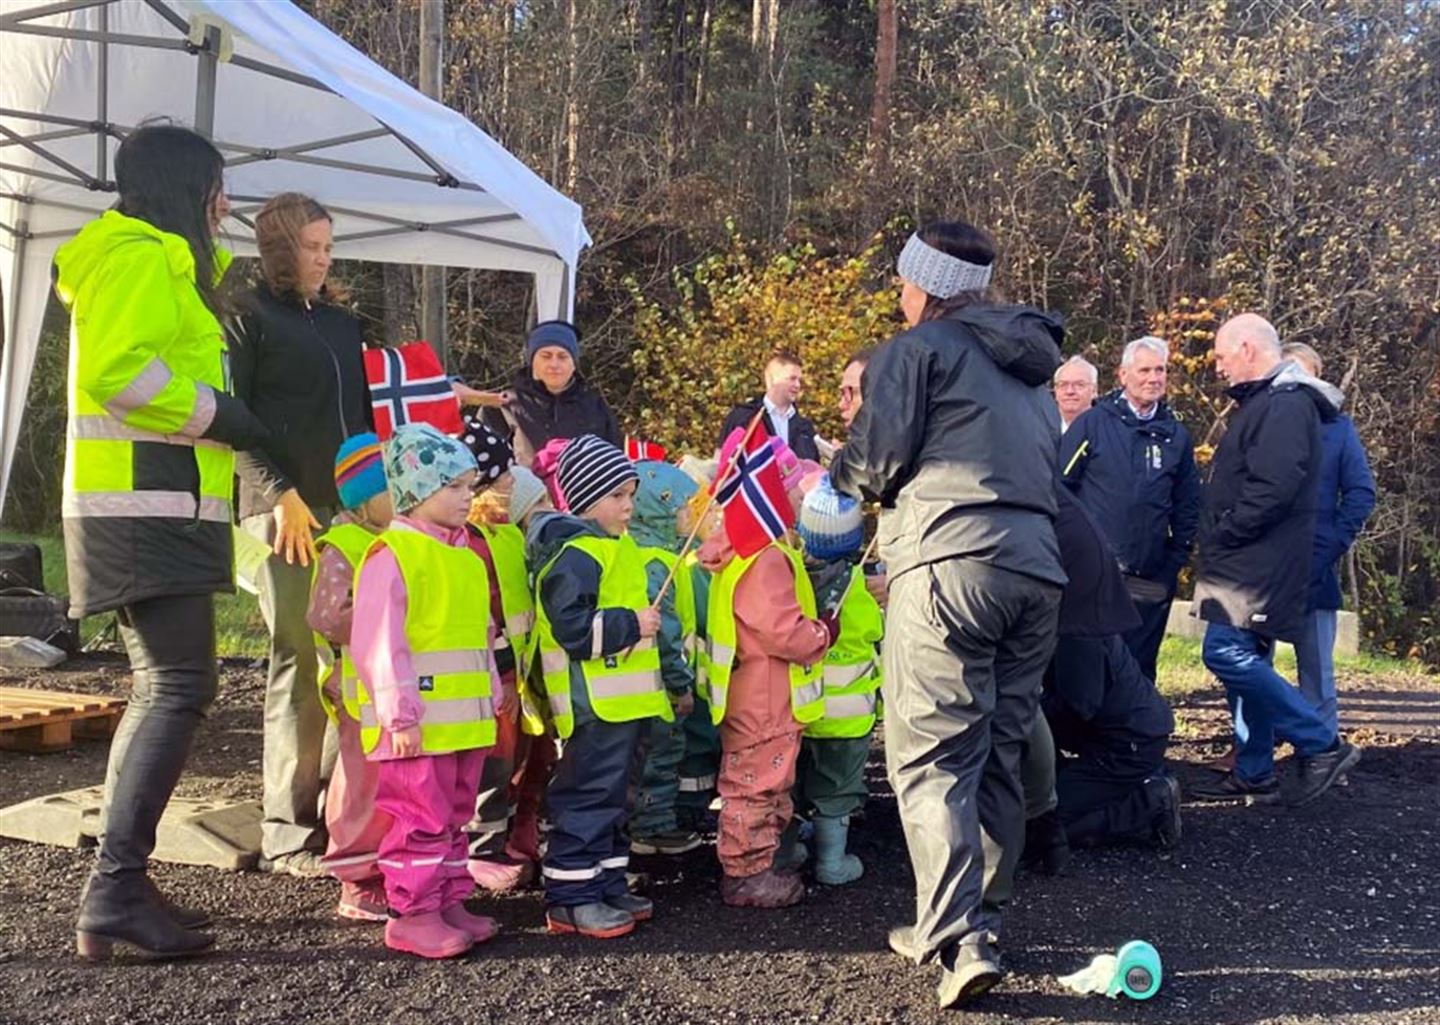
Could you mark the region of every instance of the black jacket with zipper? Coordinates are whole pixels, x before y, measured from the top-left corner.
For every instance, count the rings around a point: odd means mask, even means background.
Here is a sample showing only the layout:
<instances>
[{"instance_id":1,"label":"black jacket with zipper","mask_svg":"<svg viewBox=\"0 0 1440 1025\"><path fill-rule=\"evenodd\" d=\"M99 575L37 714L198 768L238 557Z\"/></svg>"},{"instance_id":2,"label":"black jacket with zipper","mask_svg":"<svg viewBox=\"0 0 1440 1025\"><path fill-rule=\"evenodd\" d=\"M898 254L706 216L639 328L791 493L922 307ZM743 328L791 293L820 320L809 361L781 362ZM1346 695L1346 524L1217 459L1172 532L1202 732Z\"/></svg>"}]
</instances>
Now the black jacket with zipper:
<instances>
[{"instance_id":1,"label":"black jacket with zipper","mask_svg":"<svg viewBox=\"0 0 1440 1025\"><path fill-rule=\"evenodd\" d=\"M321 301L309 303L276 295L263 283L237 297L238 314L227 324L234 391L269 430L272 440L263 448L236 453L240 518L269 513L283 493L293 486L310 507L339 507L334 477L334 457L345 437L371 430L373 421L362 357L362 328L357 318L337 305Z\"/></svg>"},{"instance_id":2,"label":"black jacket with zipper","mask_svg":"<svg viewBox=\"0 0 1440 1025\"><path fill-rule=\"evenodd\" d=\"M1266 377L1232 386L1225 393L1239 404L1214 455L1205 495L1194 602L1199 619L1254 632L1271 639L1295 641L1303 630L1309 592L1321 457L1320 424L1336 417L1343 398L1336 388L1305 373L1294 363L1284 362Z\"/></svg>"}]
</instances>

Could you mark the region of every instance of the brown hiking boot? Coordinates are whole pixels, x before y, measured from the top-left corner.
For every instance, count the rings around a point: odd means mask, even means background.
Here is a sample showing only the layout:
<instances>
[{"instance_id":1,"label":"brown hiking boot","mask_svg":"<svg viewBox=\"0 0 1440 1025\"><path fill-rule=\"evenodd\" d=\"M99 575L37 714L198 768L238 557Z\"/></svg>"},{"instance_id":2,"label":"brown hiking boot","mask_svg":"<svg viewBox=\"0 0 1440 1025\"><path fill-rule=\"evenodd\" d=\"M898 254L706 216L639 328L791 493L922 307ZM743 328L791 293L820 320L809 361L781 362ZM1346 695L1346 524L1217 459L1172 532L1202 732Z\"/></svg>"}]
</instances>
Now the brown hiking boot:
<instances>
[{"instance_id":1,"label":"brown hiking boot","mask_svg":"<svg viewBox=\"0 0 1440 1025\"><path fill-rule=\"evenodd\" d=\"M803 882L798 874L767 869L755 875L744 877L724 876L721 885L721 896L725 904L736 907L751 907L773 909L793 906L803 899L805 890Z\"/></svg>"}]
</instances>

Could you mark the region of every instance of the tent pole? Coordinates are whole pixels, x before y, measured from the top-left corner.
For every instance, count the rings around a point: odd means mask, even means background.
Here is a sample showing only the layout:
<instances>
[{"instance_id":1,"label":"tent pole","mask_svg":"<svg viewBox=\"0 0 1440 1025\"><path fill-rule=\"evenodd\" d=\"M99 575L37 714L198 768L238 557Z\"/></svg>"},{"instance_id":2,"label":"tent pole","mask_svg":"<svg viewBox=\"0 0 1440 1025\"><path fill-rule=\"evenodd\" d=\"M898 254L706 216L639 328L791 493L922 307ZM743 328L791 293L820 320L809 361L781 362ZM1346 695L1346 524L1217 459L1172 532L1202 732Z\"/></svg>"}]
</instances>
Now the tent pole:
<instances>
[{"instance_id":1,"label":"tent pole","mask_svg":"<svg viewBox=\"0 0 1440 1025\"><path fill-rule=\"evenodd\" d=\"M96 152L96 179L104 183L108 177L108 166L107 133L104 127L108 122L108 42L102 40L98 45L96 120L100 127L95 132ZM100 7L98 14L100 31L104 35L109 33L108 17L109 3Z\"/></svg>"},{"instance_id":2,"label":"tent pole","mask_svg":"<svg viewBox=\"0 0 1440 1025\"><path fill-rule=\"evenodd\" d=\"M29 230L28 217L23 215L24 201L17 204L17 213L23 213L18 217L14 239L14 262L9 293L4 300L3 350L0 354L0 401L4 402L7 412L14 397L11 393L15 385L16 362L20 357L21 344L16 338L20 315L22 280ZM5 501L7 496L12 454L18 443L18 437L11 437L1 422L0 425L0 467L0 515L3 515ZM27 395L22 393L17 399L23 409ZM28 379L24 390L28 392Z\"/></svg>"},{"instance_id":3,"label":"tent pole","mask_svg":"<svg viewBox=\"0 0 1440 1025\"><path fill-rule=\"evenodd\" d=\"M206 27L204 45L197 53L198 62L194 122L194 130L208 139L214 135L214 123L218 56L221 38L219 28L212 25Z\"/></svg>"},{"instance_id":4,"label":"tent pole","mask_svg":"<svg viewBox=\"0 0 1440 1025\"><path fill-rule=\"evenodd\" d=\"M443 104L443 39L445 24L445 0L420 0L420 92ZM431 345L446 370L451 370L446 326L446 269L442 266L426 266L421 268L421 334Z\"/></svg>"}]
</instances>

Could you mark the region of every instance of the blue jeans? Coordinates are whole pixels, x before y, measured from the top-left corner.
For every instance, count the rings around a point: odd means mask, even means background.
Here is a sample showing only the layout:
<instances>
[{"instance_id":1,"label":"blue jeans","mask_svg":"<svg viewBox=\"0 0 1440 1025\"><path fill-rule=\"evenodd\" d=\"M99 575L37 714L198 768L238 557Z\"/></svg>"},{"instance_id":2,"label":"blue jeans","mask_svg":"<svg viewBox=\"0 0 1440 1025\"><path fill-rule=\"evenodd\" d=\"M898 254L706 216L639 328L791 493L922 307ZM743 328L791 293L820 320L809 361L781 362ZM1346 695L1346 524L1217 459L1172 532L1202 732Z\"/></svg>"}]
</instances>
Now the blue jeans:
<instances>
[{"instance_id":1,"label":"blue jeans","mask_svg":"<svg viewBox=\"0 0 1440 1025\"><path fill-rule=\"evenodd\" d=\"M1274 773L1273 752L1277 738L1290 742L1301 756L1313 756L1328 750L1338 738L1335 728L1327 723L1299 691L1275 671L1270 662L1273 642L1257 633L1211 622L1207 627L1203 645L1203 659L1207 668L1224 684L1233 713L1238 747L1236 774L1244 781L1255 783L1268 779Z\"/></svg>"},{"instance_id":2,"label":"blue jeans","mask_svg":"<svg viewBox=\"0 0 1440 1025\"><path fill-rule=\"evenodd\" d=\"M1303 634L1295 643L1300 692L1312 705L1332 730L1338 730L1338 712L1333 654L1336 639L1338 615L1336 610L1316 609L1308 613Z\"/></svg>"}]
</instances>

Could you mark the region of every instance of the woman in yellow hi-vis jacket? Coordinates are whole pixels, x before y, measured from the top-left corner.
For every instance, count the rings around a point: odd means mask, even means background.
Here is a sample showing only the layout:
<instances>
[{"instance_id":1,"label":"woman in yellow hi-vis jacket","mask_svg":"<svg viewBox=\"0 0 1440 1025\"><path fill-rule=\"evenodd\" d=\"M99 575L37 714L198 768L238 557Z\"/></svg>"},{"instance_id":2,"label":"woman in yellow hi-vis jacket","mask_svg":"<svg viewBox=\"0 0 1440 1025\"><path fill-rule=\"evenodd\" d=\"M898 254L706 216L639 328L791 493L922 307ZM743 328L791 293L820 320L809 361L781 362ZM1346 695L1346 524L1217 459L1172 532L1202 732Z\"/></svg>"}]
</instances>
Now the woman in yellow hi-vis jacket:
<instances>
[{"instance_id":1,"label":"woman in yellow hi-vis jacket","mask_svg":"<svg viewBox=\"0 0 1440 1025\"><path fill-rule=\"evenodd\" d=\"M97 861L81 902L76 943L83 957L103 958L118 940L160 957L200 952L214 941L197 930L209 917L168 903L145 875L157 824L184 765L193 735L217 690L212 594L233 590L231 526L232 447L249 447L264 440L265 430L228 390L226 350L214 296L229 258L212 241L229 209L222 190L223 157L205 138L180 127L154 124L132 132L115 155L119 204L86 226L56 254L57 292L72 315L63 519L73 617L115 611L135 675L131 699L112 743L106 782L103 830Z\"/></svg>"}]
</instances>

